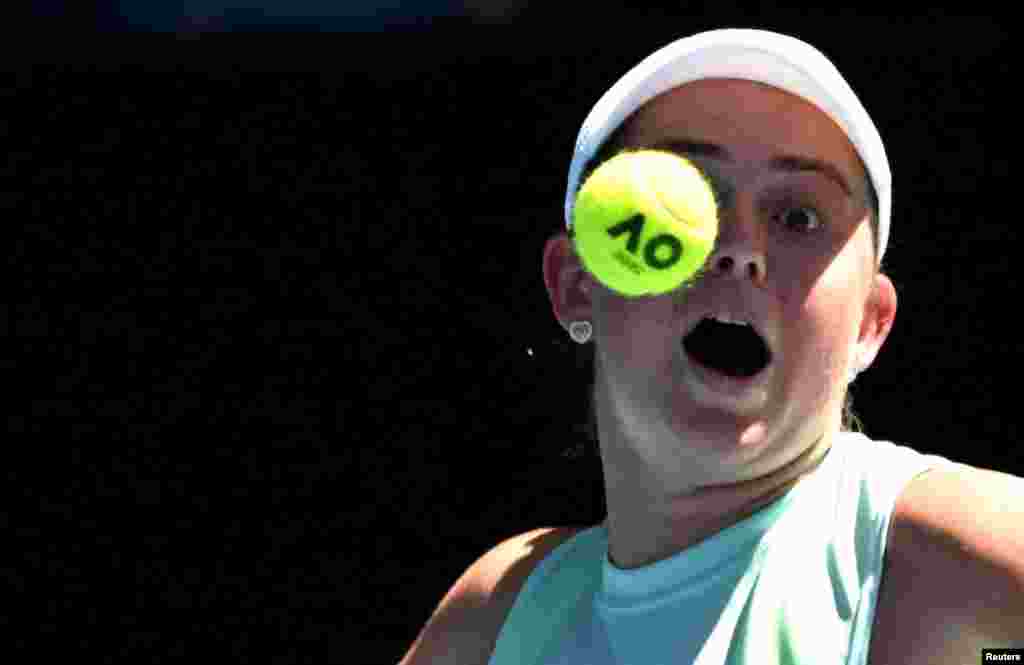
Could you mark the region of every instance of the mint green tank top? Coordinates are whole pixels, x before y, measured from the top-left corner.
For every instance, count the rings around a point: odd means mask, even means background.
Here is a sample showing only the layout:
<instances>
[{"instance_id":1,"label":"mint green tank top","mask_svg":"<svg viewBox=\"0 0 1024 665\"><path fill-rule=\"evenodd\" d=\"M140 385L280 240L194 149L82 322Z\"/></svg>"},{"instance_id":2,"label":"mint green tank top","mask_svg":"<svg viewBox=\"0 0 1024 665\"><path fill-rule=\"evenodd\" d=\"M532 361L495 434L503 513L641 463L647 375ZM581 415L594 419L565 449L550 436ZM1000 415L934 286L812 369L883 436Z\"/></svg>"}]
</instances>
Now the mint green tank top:
<instances>
[{"instance_id":1,"label":"mint green tank top","mask_svg":"<svg viewBox=\"0 0 1024 665\"><path fill-rule=\"evenodd\" d=\"M820 466L778 499L747 518L669 558L630 571L614 567L607 556L607 529L603 524L581 531L548 554L529 575L499 634L489 665L866 665L890 518L900 492L912 478L932 468L956 465L948 459L851 432L840 433Z\"/></svg>"}]
</instances>

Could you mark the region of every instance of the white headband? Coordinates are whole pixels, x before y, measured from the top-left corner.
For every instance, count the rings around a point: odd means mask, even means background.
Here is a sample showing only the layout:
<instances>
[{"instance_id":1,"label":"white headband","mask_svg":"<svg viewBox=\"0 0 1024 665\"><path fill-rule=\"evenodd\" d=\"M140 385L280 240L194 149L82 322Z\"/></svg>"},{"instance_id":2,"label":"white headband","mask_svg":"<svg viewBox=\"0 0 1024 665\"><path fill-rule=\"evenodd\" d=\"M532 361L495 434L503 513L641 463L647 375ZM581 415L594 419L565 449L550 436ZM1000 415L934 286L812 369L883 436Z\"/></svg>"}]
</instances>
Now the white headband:
<instances>
[{"instance_id":1,"label":"white headband","mask_svg":"<svg viewBox=\"0 0 1024 665\"><path fill-rule=\"evenodd\" d=\"M834 65L817 49L795 38L767 31L746 29L722 29L701 33L674 41L650 55L623 76L600 98L584 121L578 135L569 173L565 207L567 229L572 228L572 210L583 169L609 135L640 107L655 96L688 82L710 78L737 78L764 83L784 90L808 100L832 118L846 134L864 162L878 197L878 265L882 261L889 235L892 196L890 167L880 135L858 98Z\"/></svg>"}]
</instances>

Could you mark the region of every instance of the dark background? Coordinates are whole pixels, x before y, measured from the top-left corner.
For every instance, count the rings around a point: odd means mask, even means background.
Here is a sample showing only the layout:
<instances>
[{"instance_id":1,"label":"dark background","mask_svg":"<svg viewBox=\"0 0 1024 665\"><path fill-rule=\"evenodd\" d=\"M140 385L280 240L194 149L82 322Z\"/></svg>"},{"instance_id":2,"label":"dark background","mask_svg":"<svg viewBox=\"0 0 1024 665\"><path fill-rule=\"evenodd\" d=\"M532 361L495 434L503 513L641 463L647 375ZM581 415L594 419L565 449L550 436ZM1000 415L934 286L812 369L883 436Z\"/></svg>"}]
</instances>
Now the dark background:
<instances>
[{"instance_id":1,"label":"dark background","mask_svg":"<svg viewBox=\"0 0 1024 665\"><path fill-rule=\"evenodd\" d=\"M794 6L759 12L711 2L682 11L548 10L524 1L422 4L418 12L379 1L347 14L317 1L241 10L200 3L74 5L54 0L5 25L1 129L6 163L0 201L7 234L8 430L3 525L12 562L0 569L9 601L2 618L16 629L6 653L69 651L106 663L217 659L276 662L396 663L456 577L485 550L513 534L541 526L597 523L604 515L599 459L583 432L590 351L572 344L554 319L541 277L542 243L561 227L565 180L578 125L602 92L642 57L676 37L713 27L764 27L803 37L830 55L862 98L884 137L895 175L894 224L887 261L901 300L896 326L877 362L855 385L855 404L869 434L988 468L1024 474L1016 401L1018 271L1010 263L1019 239L1010 164L1009 22L999 17L880 15Z\"/></svg>"}]
</instances>

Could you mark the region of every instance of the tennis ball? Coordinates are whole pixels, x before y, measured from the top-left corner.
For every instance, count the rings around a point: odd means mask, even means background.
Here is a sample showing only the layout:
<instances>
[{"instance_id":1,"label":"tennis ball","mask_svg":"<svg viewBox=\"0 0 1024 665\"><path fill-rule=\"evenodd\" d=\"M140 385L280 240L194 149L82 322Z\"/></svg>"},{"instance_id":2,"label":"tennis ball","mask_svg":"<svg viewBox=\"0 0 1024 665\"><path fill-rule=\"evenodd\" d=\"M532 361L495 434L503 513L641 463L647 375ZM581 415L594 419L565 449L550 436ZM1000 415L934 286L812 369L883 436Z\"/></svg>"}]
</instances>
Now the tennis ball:
<instances>
[{"instance_id":1,"label":"tennis ball","mask_svg":"<svg viewBox=\"0 0 1024 665\"><path fill-rule=\"evenodd\" d=\"M626 297L665 294L678 288L697 274L711 252L718 232L718 210L712 187L702 172L688 160L673 153L656 150L639 150L620 153L600 165L586 180L578 193L573 210L573 243L585 269L608 288Z\"/></svg>"}]
</instances>

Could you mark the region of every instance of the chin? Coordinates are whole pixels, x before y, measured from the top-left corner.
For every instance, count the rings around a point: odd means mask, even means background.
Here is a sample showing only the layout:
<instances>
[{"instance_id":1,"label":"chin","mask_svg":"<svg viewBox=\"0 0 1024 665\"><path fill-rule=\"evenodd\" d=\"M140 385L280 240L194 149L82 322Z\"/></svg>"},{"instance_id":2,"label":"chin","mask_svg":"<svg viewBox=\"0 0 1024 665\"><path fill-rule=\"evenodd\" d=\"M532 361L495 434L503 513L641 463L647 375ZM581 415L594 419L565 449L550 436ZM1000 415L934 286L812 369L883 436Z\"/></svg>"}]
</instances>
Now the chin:
<instances>
[{"instance_id":1,"label":"chin","mask_svg":"<svg viewBox=\"0 0 1024 665\"><path fill-rule=\"evenodd\" d=\"M724 463L745 463L758 458L778 437L769 414L761 410L745 414L715 406L696 404L692 402L686 408L677 408L669 415L669 428L684 446L712 452L718 460Z\"/></svg>"}]
</instances>

